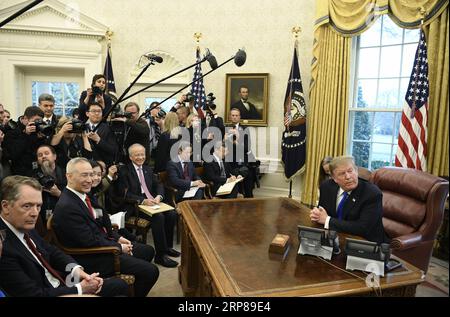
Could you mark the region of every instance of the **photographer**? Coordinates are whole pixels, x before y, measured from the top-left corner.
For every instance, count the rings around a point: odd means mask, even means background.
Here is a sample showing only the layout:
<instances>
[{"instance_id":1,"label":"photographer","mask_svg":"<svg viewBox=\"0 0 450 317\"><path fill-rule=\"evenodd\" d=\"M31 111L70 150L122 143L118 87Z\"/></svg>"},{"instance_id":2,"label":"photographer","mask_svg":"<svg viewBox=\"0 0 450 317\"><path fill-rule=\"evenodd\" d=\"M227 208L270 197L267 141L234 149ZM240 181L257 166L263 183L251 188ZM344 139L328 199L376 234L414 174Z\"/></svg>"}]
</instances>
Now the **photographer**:
<instances>
[{"instance_id":1,"label":"photographer","mask_svg":"<svg viewBox=\"0 0 450 317\"><path fill-rule=\"evenodd\" d=\"M85 121L88 119L86 113L88 110L88 106L96 101L102 109L102 117L109 111L112 106L112 100L110 96L104 93L106 86L106 80L103 74L99 74L94 75L92 80L91 87L81 93L79 104L79 110L80 120Z\"/></svg>"},{"instance_id":2,"label":"photographer","mask_svg":"<svg viewBox=\"0 0 450 317\"><path fill-rule=\"evenodd\" d=\"M43 111L37 107L31 106L26 108L24 114L19 121L16 128L7 132L4 138L3 147L11 161L12 174L15 175L32 176L32 164L35 160L36 151L39 146L47 143L47 137L53 133L53 128L50 126L43 123L42 119L44 115Z\"/></svg>"},{"instance_id":3,"label":"photographer","mask_svg":"<svg viewBox=\"0 0 450 317\"><path fill-rule=\"evenodd\" d=\"M161 133L163 129L164 119L166 115L165 111L161 109L161 107L158 102L152 102L148 108L151 109L150 114L147 121L149 128L149 142L150 160L154 160L156 155L155 154L156 149Z\"/></svg>"},{"instance_id":4,"label":"photographer","mask_svg":"<svg viewBox=\"0 0 450 317\"><path fill-rule=\"evenodd\" d=\"M209 93L206 98L206 105L204 106L205 116L202 120L202 124L206 130L207 140L209 141L215 138L221 140L222 140L225 133L225 127L224 123L223 118L219 116L216 112L216 105L213 101L217 98L212 94L214 93ZM219 132L215 129L211 128L214 127L220 130L220 135L214 135Z\"/></svg>"},{"instance_id":5,"label":"photographer","mask_svg":"<svg viewBox=\"0 0 450 317\"><path fill-rule=\"evenodd\" d=\"M85 124L76 119L71 119L63 116L59 121L57 127L57 132L53 137L50 144L55 148L57 156L57 165L64 169L70 160L71 159L77 157L84 157L90 160L93 158L93 151L87 135Z\"/></svg>"},{"instance_id":6,"label":"photographer","mask_svg":"<svg viewBox=\"0 0 450 317\"><path fill-rule=\"evenodd\" d=\"M119 150L114 133L111 130L107 123L101 121L102 119L102 107L98 103L94 103L88 106L88 111L85 113L88 118L86 125L89 131L87 135L93 152L93 160L101 160L110 165L117 160L117 155ZM98 128L93 132L97 126L98 124Z\"/></svg>"},{"instance_id":7,"label":"photographer","mask_svg":"<svg viewBox=\"0 0 450 317\"><path fill-rule=\"evenodd\" d=\"M46 233L46 224L48 219L52 213L62 191L68 183L65 176L65 169L62 168L56 165L57 157L55 149L49 145L42 145L36 150L37 162L37 166L34 166L33 173L33 178L37 179L43 188L42 191L42 197L43 201L40 212L40 217L42 221L42 228L37 225L38 232L44 237Z\"/></svg>"},{"instance_id":8,"label":"photographer","mask_svg":"<svg viewBox=\"0 0 450 317\"><path fill-rule=\"evenodd\" d=\"M140 109L137 103L133 102L128 102L125 106L123 114L115 114L115 117L110 121L118 123L122 122L123 126L122 128L124 133L123 148L126 149L133 144L137 143L142 145L145 149L147 159L146 163L147 165L150 158L149 139L149 134L150 132L149 127L144 118L139 118ZM125 161L128 162L129 158L125 155L124 156Z\"/></svg>"}]
</instances>

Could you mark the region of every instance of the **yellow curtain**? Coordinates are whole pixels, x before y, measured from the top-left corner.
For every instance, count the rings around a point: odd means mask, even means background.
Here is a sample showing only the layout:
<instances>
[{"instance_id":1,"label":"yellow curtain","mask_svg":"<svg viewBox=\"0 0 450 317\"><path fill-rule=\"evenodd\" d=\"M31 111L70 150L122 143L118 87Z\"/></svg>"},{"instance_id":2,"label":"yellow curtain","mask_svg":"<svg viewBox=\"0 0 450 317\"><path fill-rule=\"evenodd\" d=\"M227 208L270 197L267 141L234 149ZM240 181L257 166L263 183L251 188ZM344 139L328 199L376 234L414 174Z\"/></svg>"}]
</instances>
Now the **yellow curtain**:
<instances>
[{"instance_id":1,"label":"yellow curtain","mask_svg":"<svg viewBox=\"0 0 450 317\"><path fill-rule=\"evenodd\" d=\"M325 25L316 30L319 41L315 46L316 60L321 62L316 64L314 69L318 75L310 94L310 101L308 117L307 133L308 137L307 146L306 172L303 176L302 202L311 205L316 203L317 197L317 185L319 173L319 165L324 156L330 155L335 156L344 154L346 142L346 134L348 122L348 86L350 74L350 61L351 39L338 35L329 25Z\"/></svg>"},{"instance_id":2,"label":"yellow curtain","mask_svg":"<svg viewBox=\"0 0 450 317\"><path fill-rule=\"evenodd\" d=\"M427 170L431 173L438 176L449 176L449 110L448 89L449 79L448 75L449 63L449 36L448 7L442 14L425 28L425 32L427 40L429 71L430 94L429 99L428 136L427 143L428 149L427 166Z\"/></svg>"},{"instance_id":3,"label":"yellow curtain","mask_svg":"<svg viewBox=\"0 0 450 317\"><path fill-rule=\"evenodd\" d=\"M347 36L351 37L360 34L369 28L378 16L388 13L395 23L404 28L416 28L420 26L423 13L424 15L424 25L428 25L442 13L448 5L448 0L318 0L316 11L316 27L326 24L330 24L341 36Z\"/></svg>"}]
</instances>

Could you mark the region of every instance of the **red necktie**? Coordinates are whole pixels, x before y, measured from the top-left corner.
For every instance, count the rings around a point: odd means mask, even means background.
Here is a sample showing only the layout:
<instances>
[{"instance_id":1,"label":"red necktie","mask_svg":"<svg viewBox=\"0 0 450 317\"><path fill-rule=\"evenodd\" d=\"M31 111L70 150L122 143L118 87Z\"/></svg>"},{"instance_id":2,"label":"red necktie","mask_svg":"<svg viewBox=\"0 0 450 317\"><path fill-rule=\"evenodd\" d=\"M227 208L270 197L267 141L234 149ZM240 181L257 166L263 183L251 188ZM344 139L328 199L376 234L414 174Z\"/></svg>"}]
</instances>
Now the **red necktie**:
<instances>
[{"instance_id":1,"label":"red necktie","mask_svg":"<svg viewBox=\"0 0 450 317\"><path fill-rule=\"evenodd\" d=\"M91 201L90 200L88 196L86 195L85 201L88 207L89 211L92 216L94 220L96 219L94 211L92 207Z\"/></svg>"},{"instance_id":2,"label":"red necktie","mask_svg":"<svg viewBox=\"0 0 450 317\"><path fill-rule=\"evenodd\" d=\"M96 216L93 208L89 197L88 198L87 194L85 200L88 206L88 208L94 220L96 220ZM106 234L107 232L107 231L105 227L102 227L102 229Z\"/></svg>"},{"instance_id":3,"label":"red necktie","mask_svg":"<svg viewBox=\"0 0 450 317\"><path fill-rule=\"evenodd\" d=\"M28 246L33 253L47 270L48 272L60 281L61 285L66 285L65 282L56 270L52 268L48 262L43 258L41 254L36 248L29 235L28 234L24 234L24 238Z\"/></svg>"},{"instance_id":4,"label":"red necktie","mask_svg":"<svg viewBox=\"0 0 450 317\"><path fill-rule=\"evenodd\" d=\"M190 180L188 169L188 164L187 162L183 162L183 173L184 179L188 180L189 178Z\"/></svg>"}]
</instances>

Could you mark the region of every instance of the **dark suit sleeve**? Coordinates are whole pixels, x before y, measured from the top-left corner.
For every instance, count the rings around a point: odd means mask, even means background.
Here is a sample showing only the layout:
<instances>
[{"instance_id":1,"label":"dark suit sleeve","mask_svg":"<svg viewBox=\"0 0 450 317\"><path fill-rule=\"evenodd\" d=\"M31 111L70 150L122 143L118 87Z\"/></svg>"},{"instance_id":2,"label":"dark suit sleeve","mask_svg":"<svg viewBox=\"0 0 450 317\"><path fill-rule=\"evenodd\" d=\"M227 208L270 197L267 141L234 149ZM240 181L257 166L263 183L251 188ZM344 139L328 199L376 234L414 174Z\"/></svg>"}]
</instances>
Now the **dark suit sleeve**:
<instances>
[{"instance_id":1,"label":"dark suit sleeve","mask_svg":"<svg viewBox=\"0 0 450 317\"><path fill-rule=\"evenodd\" d=\"M160 196L164 197L165 193L164 187L159 181L156 175L152 172L151 171L152 183L151 194L155 197L158 195L162 195Z\"/></svg>"},{"instance_id":2,"label":"dark suit sleeve","mask_svg":"<svg viewBox=\"0 0 450 317\"><path fill-rule=\"evenodd\" d=\"M117 187L119 196L126 199L130 200L134 200L140 202L144 199L140 192L134 192L133 189L136 186L133 186L132 182L138 182L138 178L134 179L130 173L128 166L120 168L120 170L118 179L115 184L115 187ZM141 187L136 184L137 188Z\"/></svg>"},{"instance_id":3,"label":"dark suit sleeve","mask_svg":"<svg viewBox=\"0 0 450 317\"><path fill-rule=\"evenodd\" d=\"M356 235L365 237L369 231L371 233L375 226L379 224L380 219L382 216L382 193L379 191L371 191L369 194L368 190L364 193L367 194L367 198L364 199L364 203L359 207L359 218L354 220L340 220L336 218L331 217L329 224L329 229L341 232L347 232Z\"/></svg>"},{"instance_id":4,"label":"dark suit sleeve","mask_svg":"<svg viewBox=\"0 0 450 317\"><path fill-rule=\"evenodd\" d=\"M218 171L216 167L218 165L214 160L213 162L205 163L204 166L205 179L214 183L214 185L221 185L225 184L227 179L226 178L220 177L220 166Z\"/></svg>"},{"instance_id":5,"label":"dark suit sleeve","mask_svg":"<svg viewBox=\"0 0 450 317\"><path fill-rule=\"evenodd\" d=\"M104 246L113 246L120 247L120 244L114 241L108 239L98 230L93 230L87 223L89 220L88 215L83 212L85 211L80 209L80 205L72 200L65 199L65 202L61 203L61 197L60 200L55 208L54 217L54 229L61 243L69 247L84 248Z\"/></svg>"},{"instance_id":6,"label":"dark suit sleeve","mask_svg":"<svg viewBox=\"0 0 450 317\"><path fill-rule=\"evenodd\" d=\"M190 189L190 184L191 182L180 177L177 170L177 164L179 164L172 161L167 162L167 168L166 170L169 181L173 187L177 189L182 191L186 191Z\"/></svg>"},{"instance_id":7,"label":"dark suit sleeve","mask_svg":"<svg viewBox=\"0 0 450 317\"><path fill-rule=\"evenodd\" d=\"M79 116L80 120L85 121L87 120L86 111L87 113L87 106L84 101L87 95L87 91L86 90L81 93L80 97L78 111L79 109Z\"/></svg>"},{"instance_id":8,"label":"dark suit sleeve","mask_svg":"<svg viewBox=\"0 0 450 317\"><path fill-rule=\"evenodd\" d=\"M78 294L76 287L60 287L56 288L52 287L46 287L37 282L36 280L27 274L22 266L22 258L15 256L3 256L1 261L0 272L2 276L1 280L2 286L8 293L8 295L20 297L52 297L71 294Z\"/></svg>"}]
</instances>

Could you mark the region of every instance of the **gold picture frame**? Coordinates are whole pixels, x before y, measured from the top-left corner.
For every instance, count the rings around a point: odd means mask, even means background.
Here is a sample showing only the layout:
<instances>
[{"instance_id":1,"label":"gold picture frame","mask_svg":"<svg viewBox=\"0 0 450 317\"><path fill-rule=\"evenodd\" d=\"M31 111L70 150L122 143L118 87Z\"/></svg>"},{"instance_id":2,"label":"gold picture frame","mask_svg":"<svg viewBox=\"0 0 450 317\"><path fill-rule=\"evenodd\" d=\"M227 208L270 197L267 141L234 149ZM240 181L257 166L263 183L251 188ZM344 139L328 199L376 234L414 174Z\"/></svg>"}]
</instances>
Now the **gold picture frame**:
<instances>
[{"instance_id":1,"label":"gold picture frame","mask_svg":"<svg viewBox=\"0 0 450 317\"><path fill-rule=\"evenodd\" d=\"M243 125L250 126L268 126L268 97L269 77L269 73L241 73L239 74L226 74L226 90L225 113L225 124L231 124L230 113L232 108L238 108L241 112L241 121ZM243 92L245 96L245 88L247 88L248 96L246 105L240 100Z\"/></svg>"}]
</instances>

